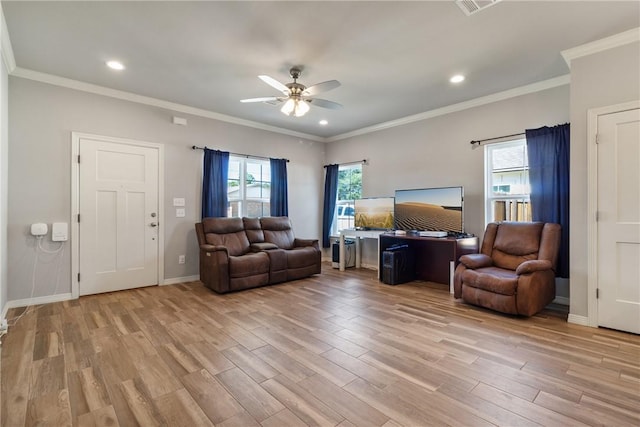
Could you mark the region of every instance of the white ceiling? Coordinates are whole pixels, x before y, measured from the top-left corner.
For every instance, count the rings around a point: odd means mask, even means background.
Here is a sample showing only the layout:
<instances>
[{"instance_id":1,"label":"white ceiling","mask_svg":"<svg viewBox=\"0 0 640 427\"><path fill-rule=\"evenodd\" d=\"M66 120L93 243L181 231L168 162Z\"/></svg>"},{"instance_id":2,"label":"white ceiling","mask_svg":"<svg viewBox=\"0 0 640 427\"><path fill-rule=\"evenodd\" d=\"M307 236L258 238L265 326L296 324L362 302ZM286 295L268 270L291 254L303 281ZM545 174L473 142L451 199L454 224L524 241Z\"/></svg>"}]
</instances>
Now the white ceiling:
<instances>
[{"instance_id":1,"label":"white ceiling","mask_svg":"<svg viewBox=\"0 0 640 427\"><path fill-rule=\"evenodd\" d=\"M471 16L466 16L453 0L439 1L382 2L292 1L105 2L1 1L18 70L30 70L177 103L220 114L319 137L328 138L397 119L568 74L561 51L640 26L640 1L504 1ZM265 73L284 83L291 81L287 72L292 65L305 66L299 82L309 85L336 78L343 86L319 96L345 105L336 111L315 107L303 118L286 117L277 107L266 104L241 104L240 99L280 94L256 77ZM107 69L103 63L110 59L119 59L128 67L120 73ZM455 73L464 73L468 78L458 86L447 81ZM330 125L322 127L317 122L326 118Z\"/></svg>"}]
</instances>

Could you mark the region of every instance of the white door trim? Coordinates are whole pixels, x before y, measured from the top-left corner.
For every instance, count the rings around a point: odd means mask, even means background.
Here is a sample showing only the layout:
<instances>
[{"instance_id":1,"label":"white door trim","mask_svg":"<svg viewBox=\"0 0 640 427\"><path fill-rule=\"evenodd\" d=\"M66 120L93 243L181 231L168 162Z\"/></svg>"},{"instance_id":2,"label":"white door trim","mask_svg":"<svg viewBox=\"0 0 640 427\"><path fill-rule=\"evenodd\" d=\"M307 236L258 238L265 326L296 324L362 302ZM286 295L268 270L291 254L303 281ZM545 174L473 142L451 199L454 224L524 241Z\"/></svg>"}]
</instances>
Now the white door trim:
<instances>
[{"instance_id":1,"label":"white door trim","mask_svg":"<svg viewBox=\"0 0 640 427\"><path fill-rule=\"evenodd\" d=\"M103 141L142 147L153 148L158 150L158 240L158 269L157 276L159 285L164 284L164 220L163 216L164 210L164 146L161 144L123 138L76 132L71 132L71 141L72 145L71 154L71 216L70 220L71 264L71 281L72 297L77 299L79 295L79 283L78 279L80 254L79 241L79 227L78 216L80 208L79 191L79 172L80 174L78 159L80 151L80 139L85 138L91 138Z\"/></svg>"},{"instance_id":2,"label":"white door trim","mask_svg":"<svg viewBox=\"0 0 640 427\"><path fill-rule=\"evenodd\" d=\"M596 140L598 120L598 116L640 108L640 100L604 107L589 109L587 112L587 224L588 228L587 233L587 264L588 268L587 275L588 295L587 293L588 326L598 327L598 307L596 295L598 271L597 267L598 255L597 221L596 220L598 195L597 190L598 171L597 168L597 147Z\"/></svg>"}]
</instances>

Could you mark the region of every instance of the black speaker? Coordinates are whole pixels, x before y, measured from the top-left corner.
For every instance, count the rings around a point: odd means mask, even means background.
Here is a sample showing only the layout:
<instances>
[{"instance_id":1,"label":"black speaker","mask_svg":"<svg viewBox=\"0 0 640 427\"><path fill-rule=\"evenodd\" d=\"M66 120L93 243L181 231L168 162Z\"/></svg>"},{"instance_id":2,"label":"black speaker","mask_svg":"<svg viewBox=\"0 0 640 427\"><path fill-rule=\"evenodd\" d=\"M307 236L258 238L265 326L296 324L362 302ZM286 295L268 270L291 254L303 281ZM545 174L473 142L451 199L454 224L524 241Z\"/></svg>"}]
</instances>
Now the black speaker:
<instances>
[{"instance_id":1,"label":"black speaker","mask_svg":"<svg viewBox=\"0 0 640 427\"><path fill-rule=\"evenodd\" d=\"M412 253L405 244L401 247L389 248L383 252L382 263L382 281L386 284L395 285L405 283L414 280L415 274L415 261Z\"/></svg>"}]
</instances>

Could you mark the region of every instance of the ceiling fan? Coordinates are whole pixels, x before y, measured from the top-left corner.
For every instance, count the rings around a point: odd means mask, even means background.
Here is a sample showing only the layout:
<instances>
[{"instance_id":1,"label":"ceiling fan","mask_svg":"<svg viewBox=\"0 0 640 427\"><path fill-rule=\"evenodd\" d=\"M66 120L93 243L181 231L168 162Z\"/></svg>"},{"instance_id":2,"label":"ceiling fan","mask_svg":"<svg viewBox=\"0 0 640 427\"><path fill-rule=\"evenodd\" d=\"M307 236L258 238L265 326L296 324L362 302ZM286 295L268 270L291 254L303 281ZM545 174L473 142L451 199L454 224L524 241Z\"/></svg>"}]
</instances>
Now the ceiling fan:
<instances>
[{"instance_id":1,"label":"ceiling fan","mask_svg":"<svg viewBox=\"0 0 640 427\"><path fill-rule=\"evenodd\" d=\"M260 79L277 90L282 92L284 96L275 96L245 99L240 101L244 103L262 102L276 105L285 102L280 111L289 116L293 114L296 117L300 117L307 113L310 109L309 104L315 105L319 107L331 109L338 109L343 108L341 104L323 99L317 98L313 98L316 94L334 89L341 85L339 81L335 80L330 80L307 87L297 82L302 70L297 67L290 68L290 75L293 79L292 83L283 84L269 76L265 75L258 75Z\"/></svg>"}]
</instances>

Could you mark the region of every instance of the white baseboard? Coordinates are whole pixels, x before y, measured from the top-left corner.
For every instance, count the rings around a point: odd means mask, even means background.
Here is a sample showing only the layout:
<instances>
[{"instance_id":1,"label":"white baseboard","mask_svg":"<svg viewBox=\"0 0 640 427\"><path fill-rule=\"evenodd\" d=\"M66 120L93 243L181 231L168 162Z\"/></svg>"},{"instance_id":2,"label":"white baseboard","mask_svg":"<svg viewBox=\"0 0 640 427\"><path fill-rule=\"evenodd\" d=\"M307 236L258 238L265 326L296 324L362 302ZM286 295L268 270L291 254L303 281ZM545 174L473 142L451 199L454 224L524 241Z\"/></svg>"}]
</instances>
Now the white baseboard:
<instances>
[{"instance_id":1,"label":"white baseboard","mask_svg":"<svg viewBox=\"0 0 640 427\"><path fill-rule=\"evenodd\" d=\"M10 307L9 307L8 303L5 303L2 309L2 311L0 315L0 321L6 320L7 313Z\"/></svg>"},{"instance_id":2,"label":"white baseboard","mask_svg":"<svg viewBox=\"0 0 640 427\"><path fill-rule=\"evenodd\" d=\"M361 263L361 268L374 270L378 270L377 265L371 264Z\"/></svg>"},{"instance_id":3,"label":"white baseboard","mask_svg":"<svg viewBox=\"0 0 640 427\"><path fill-rule=\"evenodd\" d=\"M568 306L570 305L570 300L568 297L556 296L552 303Z\"/></svg>"},{"instance_id":4,"label":"white baseboard","mask_svg":"<svg viewBox=\"0 0 640 427\"><path fill-rule=\"evenodd\" d=\"M162 284L163 285L170 285L188 282L198 281L201 277L198 275L193 275L189 276L181 277L165 279Z\"/></svg>"},{"instance_id":5,"label":"white baseboard","mask_svg":"<svg viewBox=\"0 0 640 427\"><path fill-rule=\"evenodd\" d=\"M568 317L567 322L569 323L581 325L586 326L590 326L589 324L588 317L586 316L582 316L573 314L569 314Z\"/></svg>"},{"instance_id":6,"label":"white baseboard","mask_svg":"<svg viewBox=\"0 0 640 427\"><path fill-rule=\"evenodd\" d=\"M6 305L6 310L3 314L3 316L6 316L6 311L11 308L26 307L26 306L37 305L63 301L75 299L71 293L65 293L63 294L58 294L39 297L28 298L24 299L8 301Z\"/></svg>"}]
</instances>

